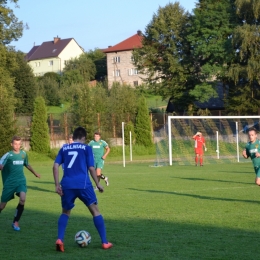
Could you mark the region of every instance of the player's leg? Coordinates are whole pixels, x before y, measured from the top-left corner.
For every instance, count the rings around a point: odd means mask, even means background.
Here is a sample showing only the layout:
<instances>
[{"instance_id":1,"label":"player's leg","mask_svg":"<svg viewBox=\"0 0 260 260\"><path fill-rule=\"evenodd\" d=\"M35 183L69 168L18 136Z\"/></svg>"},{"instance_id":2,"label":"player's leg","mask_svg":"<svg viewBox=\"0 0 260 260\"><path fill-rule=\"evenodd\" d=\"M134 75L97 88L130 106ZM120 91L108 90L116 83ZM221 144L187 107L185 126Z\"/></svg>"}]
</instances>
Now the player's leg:
<instances>
[{"instance_id":1,"label":"player's leg","mask_svg":"<svg viewBox=\"0 0 260 260\"><path fill-rule=\"evenodd\" d=\"M6 206L7 202L1 202L0 205L0 214L1 212Z\"/></svg>"},{"instance_id":2,"label":"player's leg","mask_svg":"<svg viewBox=\"0 0 260 260\"><path fill-rule=\"evenodd\" d=\"M16 194L19 196L19 202L16 208L14 217L13 221L12 226L15 231L19 231L20 229L19 225L19 221L21 217L24 210L24 206L26 198L26 192L22 191L20 191L20 192Z\"/></svg>"},{"instance_id":3,"label":"player's leg","mask_svg":"<svg viewBox=\"0 0 260 260\"><path fill-rule=\"evenodd\" d=\"M100 178L104 180L106 184L106 186L109 186L108 177L104 176L101 172Z\"/></svg>"},{"instance_id":4,"label":"player's leg","mask_svg":"<svg viewBox=\"0 0 260 260\"><path fill-rule=\"evenodd\" d=\"M256 167L254 168L255 170L256 176L255 181L255 185L256 183L259 187L260 185L260 167Z\"/></svg>"},{"instance_id":5,"label":"player's leg","mask_svg":"<svg viewBox=\"0 0 260 260\"><path fill-rule=\"evenodd\" d=\"M74 202L77 196L78 195L74 193L77 191L73 190L63 190L63 196L61 196L62 212L58 220L58 234L56 242L56 250L59 251L64 252L64 238L66 229L70 215L71 210L74 206Z\"/></svg>"},{"instance_id":6,"label":"player's leg","mask_svg":"<svg viewBox=\"0 0 260 260\"><path fill-rule=\"evenodd\" d=\"M102 244L102 248L104 249L108 249L112 247L113 245L112 243L108 242L106 236L106 232L105 223L103 217L99 211L97 204L94 203L90 205L89 204L88 208L91 213L93 217L93 221L96 228L100 236Z\"/></svg>"},{"instance_id":7,"label":"player's leg","mask_svg":"<svg viewBox=\"0 0 260 260\"><path fill-rule=\"evenodd\" d=\"M109 185L108 178L109 177L104 176L102 173L102 171L104 167L104 161L103 159L99 161L98 160L96 167L97 174L99 177L99 181L100 179L100 178L104 180L107 186Z\"/></svg>"},{"instance_id":8,"label":"player's leg","mask_svg":"<svg viewBox=\"0 0 260 260\"><path fill-rule=\"evenodd\" d=\"M195 148L195 166L199 165L198 164L198 154Z\"/></svg>"},{"instance_id":9,"label":"player's leg","mask_svg":"<svg viewBox=\"0 0 260 260\"><path fill-rule=\"evenodd\" d=\"M102 248L104 249L108 249L112 247L113 246L112 243L108 242L106 236L106 230L104 220L102 215L101 214L97 205L97 200L96 195L93 190L94 189L88 188L84 190L81 190L81 194L80 194L79 198L88 208L93 217L93 221L96 228L100 236L102 244Z\"/></svg>"},{"instance_id":10,"label":"player's leg","mask_svg":"<svg viewBox=\"0 0 260 260\"><path fill-rule=\"evenodd\" d=\"M201 152L200 155L200 166L203 166L203 152Z\"/></svg>"}]
</instances>

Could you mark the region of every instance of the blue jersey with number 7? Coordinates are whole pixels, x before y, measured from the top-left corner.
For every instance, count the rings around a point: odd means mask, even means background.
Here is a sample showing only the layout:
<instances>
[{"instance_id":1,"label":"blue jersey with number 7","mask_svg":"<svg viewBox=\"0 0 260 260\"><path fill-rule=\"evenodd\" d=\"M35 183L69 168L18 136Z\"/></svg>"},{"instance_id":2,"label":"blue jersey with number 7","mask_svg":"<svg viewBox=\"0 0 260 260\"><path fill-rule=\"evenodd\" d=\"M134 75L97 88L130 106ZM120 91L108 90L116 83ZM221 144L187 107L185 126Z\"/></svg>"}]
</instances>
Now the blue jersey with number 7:
<instances>
[{"instance_id":1,"label":"blue jersey with number 7","mask_svg":"<svg viewBox=\"0 0 260 260\"><path fill-rule=\"evenodd\" d=\"M58 154L54 162L59 164L59 165L63 164L64 170L62 179L60 183L63 189L84 189L87 187L92 186L91 180L90 180L88 172L89 167L94 167L94 158L93 153L91 147L85 144L75 142L71 144L66 144L60 149Z\"/></svg>"}]
</instances>

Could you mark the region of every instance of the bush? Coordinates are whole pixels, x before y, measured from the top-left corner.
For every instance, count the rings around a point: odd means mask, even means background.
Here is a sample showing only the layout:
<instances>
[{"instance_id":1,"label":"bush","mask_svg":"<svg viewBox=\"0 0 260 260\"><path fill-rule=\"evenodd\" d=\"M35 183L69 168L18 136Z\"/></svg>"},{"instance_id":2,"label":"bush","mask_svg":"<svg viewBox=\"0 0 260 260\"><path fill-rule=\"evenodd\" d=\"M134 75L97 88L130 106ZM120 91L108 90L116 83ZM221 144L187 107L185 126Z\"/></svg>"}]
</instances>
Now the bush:
<instances>
[{"instance_id":1,"label":"bush","mask_svg":"<svg viewBox=\"0 0 260 260\"><path fill-rule=\"evenodd\" d=\"M55 160L56 157L59 151L59 149L58 148L54 148L50 150L48 155L51 159Z\"/></svg>"}]
</instances>

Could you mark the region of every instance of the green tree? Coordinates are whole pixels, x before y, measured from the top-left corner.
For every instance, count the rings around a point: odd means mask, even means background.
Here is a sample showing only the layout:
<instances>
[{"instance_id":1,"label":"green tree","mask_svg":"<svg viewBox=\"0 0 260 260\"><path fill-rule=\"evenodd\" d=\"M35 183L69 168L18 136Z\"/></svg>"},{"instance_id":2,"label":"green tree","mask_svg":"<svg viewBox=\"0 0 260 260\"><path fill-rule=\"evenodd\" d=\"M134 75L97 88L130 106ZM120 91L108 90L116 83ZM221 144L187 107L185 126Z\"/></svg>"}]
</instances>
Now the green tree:
<instances>
[{"instance_id":1,"label":"green tree","mask_svg":"<svg viewBox=\"0 0 260 260\"><path fill-rule=\"evenodd\" d=\"M16 61L18 65L12 72L11 70L11 75L14 79L15 97L16 97L18 102L17 101L15 112L18 113L32 113L33 111L34 104L34 100L36 96L37 88L36 89L36 84L33 72L31 68L27 63L24 58L24 54L21 52L17 52L16 55Z\"/></svg>"},{"instance_id":2,"label":"green tree","mask_svg":"<svg viewBox=\"0 0 260 260\"><path fill-rule=\"evenodd\" d=\"M229 91L229 95L226 100L227 111L237 114L242 115L254 114L257 113L260 106L260 68L259 45L260 15L260 2L253 0L236 0L236 10L240 24L235 28L232 41L235 57L232 62L228 72L229 80L230 78Z\"/></svg>"},{"instance_id":3,"label":"green tree","mask_svg":"<svg viewBox=\"0 0 260 260\"><path fill-rule=\"evenodd\" d=\"M133 53L134 59L134 63L137 67L139 72L148 77L145 80L155 92L164 98L173 97L177 100L179 100L187 93L186 86L187 77L188 73L182 63L187 48L186 35L189 24L189 13L182 8L178 2L168 4L164 7L159 7L157 13L153 15L151 22L146 27L142 42L143 48L135 49Z\"/></svg>"},{"instance_id":4,"label":"green tree","mask_svg":"<svg viewBox=\"0 0 260 260\"><path fill-rule=\"evenodd\" d=\"M7 88L0 84L0 104L1 102L0 111L0 133L1 139L0 156L1 156L11 149L11 146L10 146L12 138L16 133L17 130L15 125L14 114L14 106L15 102L14 93L14 89L12 88Z\"/></svg>"},{"instance_id":5,"label":"green tree","mask_svg":"<svg viewBox=\"0 0 260 260\"><path fill-rule=\"evenodd\" d=\"M96 72L95 79L99 81L104 81L107 75L107 61L106 54L99 49L94 49L96 50L91 50L85 54L94 62L96 68Z\"/></svg>"},{"instance_id":6,"label":"green tree","mask_svg":"<svg viewBox=\"0 0 260 260\"><path fill-rule=\"evenodd\" d=\"M108 96L108 102L107 107L109 115L110 121L110 126L112 120L112 125L119 126L121 126L122 122L133 121L134 121L135 114L137 109L137 103L138 97L137 97L135 89L128 85L121 85L117 83L115 83L109 91Z\"/></svg>"},{"instance_id":7,"label":"green tree","mask_svg":"<svg viewBox=\"0 0 260 260\"><path fill-rule=\"evenodd\" d=\"M38 89L39 93L42 97L44 97L46 105L53 106L59 106L61 103L62 95L59 86L59 84L55 78L46 76L42 76L44 77L39 77L37 80Z\"/></svg>"},{"instance_id":8,"label":"green tree","mask_svg":"<svg viewBox=\"0 0 260 260\"><path fill-rule=\"evenodd\" d=\"M74 125L79 126L85 127L88 133L88 138L92 138L93 135L95 130L95 126L97 125L96 121L95 104L92 96L91 95L91 91L89 85L85 83L86 84L79 84L75 87L75 91L73 95L73 101L71 105L71 112L73 113L74 117Z\"/></svg>"},{"instance_id":9,"label":"green tree","mask_svg":"<svg viewBox=\"0 0 260 260\"><path fill-rule=\"evenodd\" d=\"M84 82L88 82L91 80L95 79L96 69L94 62L89 58L87 53L83 53L77 58L72 59L68 61L63 71L64 72L64 76L69 72L77 72L81 77L83 81ZM74 83L77 83L77 82L74 81ZM77 81L80 83L82 82Z\"/></svg>"},{"instance_id":10,"label":"green tree","mask_svg":"<svg viewBox=\"0 0 260 260\"><path fill-rule=\"evenodd\" d=\"M131 133L132 144L133 143L135 142L135 137L134 124L130 121L126 123L124 129L124 133L125 145L130 145L130 131Z\"/></svg>"},{"instance_id":11,"label":"green tree","mask_svg":"<svg viewBox=\"0 0 260 260\"><path fill-rule=\"evenodd\" d=\"M34 108L32 121L32 125L30 130L31 132L31 137L30 142L31 150L36 152L41 153L47 154L50 150L50 143L49 130L47 120L47 110L44 99L43 97L37 97L35 100L34 104Z\"/></svg>"},{"instance_id":12,"label":"green tree","mask_svg":"<svg viewBox=\"0 0 260 260\"><path fill-rule=\"evenodd\" d=\"M13 10L8 7L7 4L9 3L13 3L17 4L19 0L9 0L11 1L5 0L0 0L0 15L1 19L0 28L0 44L3 45L7 45L13 41L17 41L22 35L24 26L22 22L17 20L19 19L14 15Z\"/></svg>"},{"instance_id":13,"label":"green tree","mask_svg":"<svg viewBox=\"0 0 260 260\"><path fill-rule=\"evenodd\" d=\"M146 100L143 96L141 97L140 97L138 106L135 124L135 128L136 144L141 145L146 147L150 147L153 145L152 138L151 120L149 114L148 108L147 105Z\"/></svg>"}]
</instances>

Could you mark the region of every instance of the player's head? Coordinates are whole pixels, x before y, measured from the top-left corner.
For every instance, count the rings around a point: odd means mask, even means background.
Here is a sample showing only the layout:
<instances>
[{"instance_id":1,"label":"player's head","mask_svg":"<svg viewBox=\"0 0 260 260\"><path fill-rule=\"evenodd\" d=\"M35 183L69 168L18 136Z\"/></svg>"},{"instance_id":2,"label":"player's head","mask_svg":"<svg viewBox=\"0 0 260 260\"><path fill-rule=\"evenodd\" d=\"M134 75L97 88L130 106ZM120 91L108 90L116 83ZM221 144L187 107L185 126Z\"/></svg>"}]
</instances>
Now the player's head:
<instances>
[{"instance_id":1,"label":"player's head","mask_svg":"<svg viewBox=\"0 0 260 260\"><path fill-rule=\"evenodd\" d=\"M101 135L99 132L95 132L94 135L94 139L97 143L100 139L101 137Z\"/></svg>"},{"instance_id":2,"label":"player's head","mask_svg":"<svg viewBox=\"0 0 260 260\"><path fill-rule=\"evenodd\" d=\"M68 142L70 145L73 141L73 134L70 134L68 137Z\"/></svg>"},{"instance_id":3,"label":"player's head","mask_svg":"<svg viewBox=\"0 0 260 260\"><path fill-rule=\"evenodd\" d=\"M201 136L202 136L202 133L201 132L197 132L196 135Z\"/></svg>"},{"instance_id":4,"label":"player's head","mask_svg":"<svg viewBox=\"0 0 260 260\"><path fill-rule=\"evenodd\" d=\"M17 136L13 136L11 144L12 148L13 146L13 151L18 152L20 151L21 145L21 137Z\"/></svg>"},{"instance_id":5,"label":"player's head","mask_svg":"<svg viewBox=\"0 0 260 260\"><path fill-rule=\"evenodd\" d=\"M257 138L257 132L256 128L252 127L248 129L248 135L250 142L255 142Z\"/></svg>"},{"instance_id":6,"label":"player's head","mask_svg":"<svg viewBox=\"0 0 260 260\"><path fill-rule=\"evenodd\" d=\"M74 140L79 140L83 142L85 142L87 134L86 129L82 127L78 127L74 130L73 135L73 140L76 141Z\"/></svg>"}]
</instances>

